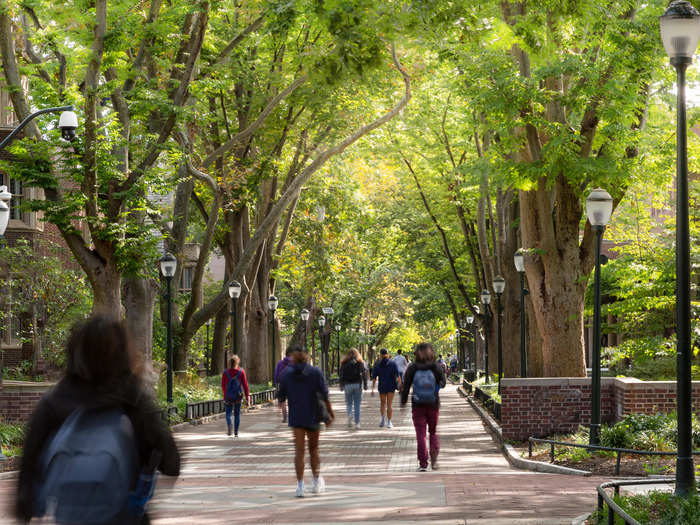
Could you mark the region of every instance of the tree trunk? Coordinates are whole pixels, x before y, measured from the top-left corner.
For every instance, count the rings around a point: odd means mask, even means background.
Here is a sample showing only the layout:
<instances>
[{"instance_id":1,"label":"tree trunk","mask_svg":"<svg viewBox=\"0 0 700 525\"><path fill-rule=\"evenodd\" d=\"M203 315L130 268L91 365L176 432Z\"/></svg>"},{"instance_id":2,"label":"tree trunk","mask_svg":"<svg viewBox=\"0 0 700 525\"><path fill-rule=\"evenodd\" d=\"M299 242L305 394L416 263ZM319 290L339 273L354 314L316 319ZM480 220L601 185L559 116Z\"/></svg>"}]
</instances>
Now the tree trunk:
<instances>
[{"instance_id":1,"label":"tree trunk","mask_svg":"<svg viewBox=\"0 0 700 525\"><path fill-rule=\"evenodd\" d=\"M124 299L126 328L133 348L143 355L146 365L150 364L152 357L152 332L157 288L155 282L149 278L131 277L124 279Z\"/></svg>"},{"instance_id":2,"label":"tree trunk","mask_svg":"<svg viewBox=\"0 0 700 525\"><path fill-rule=\"evenodd\" d=\"M247 321L247 344L244 352L241 357L245 362L246 373L252 383L262 383L269 380L270 359L269 344L269 328L266 316L259 297L256 293L251 293L248 310Z\"/></svg>"},{"instance_id":3,"label":"tree trunk","mask_svg":"<svg viewBox=\"0 0 700 525\"><path fill-rule=\"evenodd\" d=\"M101 269L94 280L90 280L93 293L93 314L103 314L118 319L123 318L123 309L121 301L121 274L112 262L107 262Z\"/></svg>"},{"instance_id":4,"label":"tree trunk","mask_svg":"<svg viewBox=\"0 0 700 525\"><path fill-rule=\"evenodd\" d=\"M213 329L212 340L212 375L222 374L226 367L225 360L226 331L230 316L227 308L222 308L216 315Z\"/></svg>"}]
</instances>

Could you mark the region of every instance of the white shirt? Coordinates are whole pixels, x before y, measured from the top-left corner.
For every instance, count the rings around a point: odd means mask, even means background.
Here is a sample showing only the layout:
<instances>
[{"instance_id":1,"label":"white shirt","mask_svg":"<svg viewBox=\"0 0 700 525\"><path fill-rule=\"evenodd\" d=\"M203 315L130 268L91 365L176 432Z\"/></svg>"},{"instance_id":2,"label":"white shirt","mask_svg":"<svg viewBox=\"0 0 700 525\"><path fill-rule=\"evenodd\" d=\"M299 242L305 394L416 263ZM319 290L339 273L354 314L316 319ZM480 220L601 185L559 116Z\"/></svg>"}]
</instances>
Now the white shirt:
<instances>
[{"instance_id":1,"label":"white shirt","mask_svg":"<svg viewBox=\"0 0 700 525\"><path fill-rule=\"evenodd\" d=\"M392 358L392 360L396 365L401 375L403 375L406 369L408 364L407 360L403 355L399 354Z\"/></svg>"}]
</instances>

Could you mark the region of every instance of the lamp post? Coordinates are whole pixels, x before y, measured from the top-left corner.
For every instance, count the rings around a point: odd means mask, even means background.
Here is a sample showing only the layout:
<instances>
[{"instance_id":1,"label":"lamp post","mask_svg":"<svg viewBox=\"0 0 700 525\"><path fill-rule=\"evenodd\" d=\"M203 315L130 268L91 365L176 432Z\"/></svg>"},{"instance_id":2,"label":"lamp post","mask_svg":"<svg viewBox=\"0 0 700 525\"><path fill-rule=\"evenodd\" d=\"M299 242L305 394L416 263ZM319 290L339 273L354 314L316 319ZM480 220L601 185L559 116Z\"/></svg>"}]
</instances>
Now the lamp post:
<instances>
[{"instance_id":1,"label":"lamp post","mask_svg":"<svg viewBox=\"0 0 700 525\"><path fill-rule=\"evenodd\" d=\"M525 298L529 293L525 286L524 250L521 248L514 253L514 264L520 276L520 358L521 378L527 378L527 361L526 338L526 313Z\"/></svg>"},{"instance_id":2,"label":"lamp post","mask_svg":"<svg viewBox=\"0 0 700 525\"><path fill-rule=\"evenodd\" d=\"M319 331L319 342L321 349L321 366L324 377L327 377L326 373L325 364L324 348L323 339L323 330L326 320L322 314L318 319Z\"/></svg>"},{"instance_id":3,"label":"lamp post","mask_svg":"<svg viewBox=\"0 0 700 525\"><path fill-rule=\"evenodd\" d=\"M309 317L310 313L308 309L304 309L299 313L302 321L303 335L303 345L305 352L307 348L307 324Z\"/></svg>"},{"instance_id":4,"label":"lamp post","mask_svg":"<svg viewBox=\"0 0 700 525\"><path fill-rule=\"evenodd\" d=\"M274 295L270 295L268 299L268 308L270 312L271 335L272 339L271 344L271 353L270 357L271 369L271 380L274 381L275 359L276 335L275 316L275 312L277 308L278 304L278 298Z\"/></svg>"},{"instance_id":5,"label":"lamp post","mask_svg":"<svg viewBox=\"0 0 700 525\"><path fill-rule=\"evenodd\" d=\"M485 367L486 383L490 383L489 368L489 340L490 318L490 308L489 306L491 298L490 292L485 288L480 295L481 301L484 306L484 324L485 354Z\"/></svg>"},{"instance_id":6,"label":"lamp post","mask_svg":"<svg viewBox=\"0 0 700 525\"><path fill-rule=\"evenodd\" d=\"M476 347L476 337L473 325L474 320L474 316L470 314L465 318L469 326L469 330L473 340L472 351L470 359L471 363L471 368L473 371L473 375L474 379L477 379L478 372L478 368L476 360L476 354L477 356Z\"/></svg>"},{"instance_id":7,"label":"lamp post","mask_svg":"<svg viewBox=\"0 0 700 525\"><path fill-rule=\"evenodd\" d=\"M324 370L327 371L329 378L332 372L331 359L330 353L331 323L332 317L334 313L334 309L329 306L321 308L326 319L329 324L329 330L327 334L322 333L321 340L323 352L324 364Z\"/></svg>"},{"instance_id":8,"label":"lamp post","mask_svg":"<svg viewBox=\"0 0 700 525\"><path fill-rule=\"evenodd\" d=\"M160 268L163 276L165 277L167 285L167 293L166 298L167 306L166 315L167 337L166 356L167 374L166 378L167 400L168 405L172 404L173 400L173 362L172 339L172 309L171 282L177 267L177 261L173 255L166 252L160 260Z\"/></svg>"},{"instance_id":9,"label":"lamp post","mask_svg":"<svg viewBox=\"0 0 700 525\"><path fill-rule=\"evenodd\" d=\"M590 445L600 445L600 431L601 417L600 413L601 395L600 363L601 357L601 310L600 289L601 255L602 236L606 226L610 219L613 207L612 199L606 190L594 189L586 200L586 214L596 236L595 245L595 272L594 295L593 344L593 355L591 393L591 421L589 439Z\"/></svg>"},{"instance_id":10,"label":"lamp post","mask_svg":"<svg viewBox=\"0 0 700 525\"><path fill-rule=\"evenodd\" d=\"M236 355L238 353L236 328L237 314L237 301L241 293L241 284L237 281L233 280L228 283L228 293L232 301L231 316L231 349L232 355ZM224 364L224 370L229 365L226 361Z\"/></svg>"},{"instance_id":11,"label":"lamp post","mask_svg":"<svg viewBox=\"0 0 700 525\"><path fill-rule=\"evenodd\" d=\"M687 132L685 90L685 72L692 60L700 38L700 14L689 2L676 0L671 2L660 19L660 27L663 44L677 73L677 142L676 183L676 310L678 451L676 467L676 481L675 494L682 496L687 496L694 492L695 483L692 453L692 430L691 426L692 408L691 392L690 303L690 247L689 224L687 147Z\"/></svg>"},{"instance_id":12,"label":"lamp post","mask_svg":"<svg viewBox=\"0 0 700 525\"><path fill-rule=\"evenodd\" d=\"M493 281L493 286L497 299L497 347L498 369L498 393L501 394L501 381L503 373L502 348L502 297L505 287L505 279L501 276L496 276Z\"/></svg>"},{"instance_id":13,"label":"lamp post","mask_svg":"<svg viewBox=\"0 0 700 525\"><path fill-rule=\"evenodd\" d=\"M11 197L7 190L6 186L0 186L0 239L2 239L9 221L9 207L7 203ZM4 461L8 459L2 454L2 440L0 437L0 461ZM2 367L3 359L0 355L0 387L2 384Z\"/></svg>"},{"instance_id":14,"label":"lamp post","mask_svg":"<svg viewBox=\"0 0 700 525\"><path fill-rule=\"evenodd\" d=\"M457 329L456 327L455 332L456 352L457 360L460 364L461 362L461 331L458 327Z\"/></svg>"},{"instance_id":15,"label":"lamp post","mask_svg":"<svg viewBox=\"0 0 700 525\"><path fill-rule=\"evenodd\" d=\"M206 323L206 376L210 375L212 372L211 366L212 362L212 354L210 344L210 332L211 318Z\"/></svg>"},{"instance_id":16,"label":"lamp post","mask_svg":"<svg viewBox=\"0 0 700 525\"><path fill-rule=\"evenodd\" d=\"M59 118L58 126L61 131L62 136L64 140L71 141L75 140L75 131L78 126L78 122L77 117L74 111L74 106L70 105L68 106L54 107L42 109L35 112L26 117L7 137L0 142L0 152L12 142L23 128L32 120L38 116L43 114L50 113L62 112Z\"/></svg>"},{"instance_id":17,"label":"lamp post","mask_svg":"<svg viewBox=\"0 0 700 525\"><path fill-rule=\"evenodd\" d=\"M336 368L336 372L339 377L340 363L340 336L341 326L338 322L335 326L336 334L337 332L337 337Z\"/></svg>"}]
</instances>

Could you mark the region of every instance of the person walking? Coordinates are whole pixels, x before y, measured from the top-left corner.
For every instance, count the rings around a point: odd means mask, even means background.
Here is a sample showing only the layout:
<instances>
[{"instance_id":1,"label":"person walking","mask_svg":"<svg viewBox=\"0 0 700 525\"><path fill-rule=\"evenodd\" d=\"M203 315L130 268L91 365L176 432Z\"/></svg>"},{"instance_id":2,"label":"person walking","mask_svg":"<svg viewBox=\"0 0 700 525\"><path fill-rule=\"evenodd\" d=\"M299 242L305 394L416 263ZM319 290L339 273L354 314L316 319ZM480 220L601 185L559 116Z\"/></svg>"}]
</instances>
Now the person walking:
<instances>
[{"instance_id":1,"label":"person walking","mask_svg":"<svg viewBox=\"0 0 700 525\"><path fill-rule=\"evenodd\" d=\"M286 351L285 357L280 360L277 364L275 369L274 374L273 380L278 389L282 374L291 364L290 351L289 347ZM281 403L282 423L286 423L288 415L287 408L287 403Z\"/></svg>"},{"instance_id":2,"label":"person walking","mask_svg":"<svg viewBox=\"0 0 700 525\"><path fill-rule=\"evenodd\" d=\"M227 426L227 435L231 435L233 426L233 432L235 437L238 437L240 422L240 418L241 406L245 396L248 406L252 405L248 382L245 371L240 365L240 359L238 355L233 355L230 360L230 368L223 372L221 386L223 393L225 408L225 414ZM233 425L232 424L232 411L233 413Z\"/></svg>"},{"instance_id":3,"label":"person walking","mask_svg":"<svg viewBox=\"0 0 700 525\"><path fill-rule=\"evenodd\" d=\"M391 421L393 413L392 405L395 391L401 387L401 377L396 364L389 358L389 354L386 348L380 349L380 358L375 364L372 370L372 388L371 395L374 396L374 388L378 378L379 384L378 390L380 394L380 408L381 418L379 426L390 428L393 426Z\"/></svg>"},{"instance_id":4,"label":"person walking","mask_svg":"<svg viewBox=\"0 0 700 525\"><path fill-rule=\"evenodd\" d=\"M398 348L396 356L391 359L395 363L402 378L403 379L404 374L408 366L408 361L406 357L402 354L402 350Z\"/></svg>"},{"instance_id":5,"label":"person walking","mask_svg":"<svg viewBox=\"0 0 700 525\"><path fill-rule=\"evenodd\" d=\"M368 380L364 362L358 350L352 347L344 357L341 363L339 377L339 384L340 388L345 394L346 408L348 420L348 427L351 428L360 429L360 407L361 405L363 386L366 391L368 387ZM353 405L354 407L354 422L353 419Z\"/></svg>"},{"instance_id":6,"label":"person walking","mask_svg":"<svg viewBox=\"0 0 700 525\"><path fill-rule=\"evenodd\" d=\"M24 446L15 500L15 514L18 521L28 523L34 517L55 514L56 521L133 524L150 522L144 508L153 491L156 469L167 476L178 476L180 471L180 455L170 430L161 418L151 386L147 384L142 357L131 347L124 324L105 315L96 315L73 327L65 347L66 359L65 375L39 402L30 420Z\"/></svg>"},{"instance_id":7,"label":"person walking","mask_svg":"<svg viewBox=\"0 0 700 525\"><path fill-rule=\"evenodd\" d=\"M309 355L301 345L293 345L289 350L292 366L281 376L278 397L279 402L288 401L288 425L292 428L295 450L294 462L297 482L296 497L304 497L304 456L305 442L307 442L313 479L312 493L319 494L325 490L325 484L320 472L321 463L319 445L321 421L325 422L326 426L330 426L335 417L328 395L328 390L320 369L309 364Z\"/></svg>"},{"instance_id":8,"label":"person walking","mask_svg":"<svg viewBox=\"0 0 700 525\"><path fill-rule=\"evenodd\" d=\"M431 343L425 342L417 345L415 352L415 360L406 370L404 386L401 392L401 408L405 407L412 386L412 415L417 441L417 453L419 464L418 471L426 471L429 457L433 471L438 469L439 439L437 432L439 409L439 389L445 387L446 379L442 367L436 362L434 349ZM426 446L426 425L430 436L429 441L429 454Z\"/></svg>"}]
</instances>

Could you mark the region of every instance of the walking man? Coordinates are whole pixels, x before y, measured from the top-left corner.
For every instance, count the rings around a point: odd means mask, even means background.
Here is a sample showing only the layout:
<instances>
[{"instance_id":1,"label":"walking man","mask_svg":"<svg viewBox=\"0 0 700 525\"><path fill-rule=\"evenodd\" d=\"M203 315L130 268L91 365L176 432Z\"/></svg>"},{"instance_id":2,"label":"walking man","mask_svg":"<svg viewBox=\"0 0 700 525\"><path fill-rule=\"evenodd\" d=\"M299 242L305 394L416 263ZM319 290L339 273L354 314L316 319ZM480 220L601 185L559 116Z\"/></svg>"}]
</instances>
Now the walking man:
<instances>
[{"instance_id":1,"label":"walking man","mask_svg":"<svg viewBox=\"0 0 700 525\"><path fill-rule=\"evenodd\" d=\"M230 368L223 372L221 385L223 393L225 408L225 414L227 426L227 432L229 437L234 430L234 436L238 438L238 432L240 424L240 419L241 405L245 397L249 407L251 403L251 399L248 382L245 371L240 365L240 359L238 355L233 355L230 361ZM233 424L231 419L232 413L234 417Z\"/></svg>"},{"instance_id":2,"label":"walking man","mask_svg":"<svg viewBox=\"0 0 700 525\"><path fill-rule=\"evenodd\" d=\"M396 365L400 375L403 381L405 371L408 366L408 361L406 357L402 354L402 350L398 348L397 355L391 359Z\"/></svg>"},{"instance_id":3,"label":"walking man","mask_svg":"<svg viewBox=\"0 0 700 525\"><path fill-rule=\"evenodd\" d=\"M380 349L380 358L374 366L372 372L372 388L371 395L374 396L374 390L377 379L379 379L380 407L381 414L380 427L392 428L392 424L391 419L393 414L392 405L395 391L401 387L401 376L397 367L396 363L389 359L389 354L386 348Z\"/></svg>"}]
</instances>

